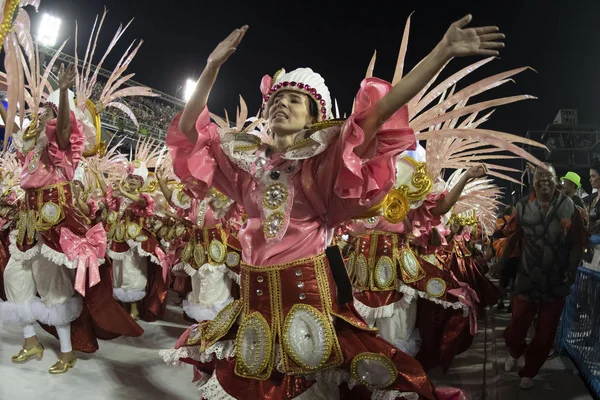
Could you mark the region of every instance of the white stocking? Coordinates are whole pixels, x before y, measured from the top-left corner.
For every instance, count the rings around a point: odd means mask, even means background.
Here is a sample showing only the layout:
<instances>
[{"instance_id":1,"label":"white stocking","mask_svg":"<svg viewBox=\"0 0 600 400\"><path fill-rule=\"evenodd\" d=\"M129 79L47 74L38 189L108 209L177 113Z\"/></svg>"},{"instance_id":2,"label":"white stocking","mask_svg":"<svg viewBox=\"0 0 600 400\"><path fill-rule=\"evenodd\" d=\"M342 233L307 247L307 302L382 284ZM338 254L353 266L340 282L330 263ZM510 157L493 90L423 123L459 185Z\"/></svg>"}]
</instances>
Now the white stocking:
<instances>
[{"instance_id":1,"label":"white stocking","mask_svg":"<svg viewBox=\"0 0 600 400\"><path fill-rule=\"evenodd\" d=\"M25 325L23 330L25 339L30 338L37 335L36 334L36 333L33 325Z\"/></svg>"},{"instance_id":2,"label":"white stocking","mask_svg":"<svg viewBox=\"0 0 600 400\"><path fill-rule=\"evenodd\" d=\"M71 328L69 323L65 325L60 325L56 326L57 333L59 338L61 350L62 353L68 353L72 351L71 336Z\"/></svg>"}]
</instances>

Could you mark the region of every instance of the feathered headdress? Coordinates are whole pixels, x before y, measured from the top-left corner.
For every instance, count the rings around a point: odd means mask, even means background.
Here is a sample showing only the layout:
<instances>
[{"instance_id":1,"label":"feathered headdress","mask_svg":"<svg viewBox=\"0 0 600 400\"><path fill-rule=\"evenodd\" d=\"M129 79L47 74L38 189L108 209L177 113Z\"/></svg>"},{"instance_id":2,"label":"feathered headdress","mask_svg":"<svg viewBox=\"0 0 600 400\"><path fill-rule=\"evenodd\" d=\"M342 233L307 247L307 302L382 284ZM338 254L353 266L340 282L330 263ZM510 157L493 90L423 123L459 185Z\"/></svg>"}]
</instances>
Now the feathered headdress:
<instances>
[{"instance_id":1,"label":"feathered headdress","mask_svg":"<svg viewBox=\"0 0 600 400\"><path fill-rule=\"evenodd\" d=\"M462 225L475 223L479 224L487 235L492 235L495 229L495 221L500 208L503 205L500 200L502 193L502 189L494 183L492 179L478 178L468 183L457 201L450 212ZM466 171L461 170L457 170L449 177L446 187L447 190L451 190L460 180Z\"/></svg>"},{"instance_id":2,"label":"feathered headdress","mask_svg":"<svg viewBox=\"0 0 600 400\"><path fill-rule=\"evenodd\" d=\"M86 163L88 167L88 170L93 169L100 172L105 175L105 176L110 183L118 183L123 177L124 172L128 163L128 159L126 155L120 152L120 148L123 143L124 138L113 146L110 146L108 150L104 154L100 155L100 154L87 158ZM92 180L87 182L92 182L96 180Z\"/></svg>"},{"instance_id":3,"label":"feathered headdress","mask_svg":"<svg viewBox=\"0 0 600 400\"><path fill-rule=\"evenodd\" d=\"M134 73L123 75L134 58L144 41L140 40L137 44L133 41L122 56L106 82L93 112L99 112L108 107L114 107L128 115L135 125L139 126L137 119L131 109L125 104L117 100L127 97L134 96L156 97L160 95L151 92L150 88L142 86L134 86L122 88L135 74ZM108 10L105 9L98 25L98 15L96 17L88 43L83 61L81 72L77 71L75 84L77 96L77 103L80 110L84 112L93 104L88 101L97 82L97 78L103 63L123 34L132 23L133 19L124 27L120 25L103 56L93 71L92 59L95 53L97 41ZM77 51L77 35L78 29L76 24L75 51L75 62L77 66L79 61Z\"/></svg>"},{"instance_id":4,"label":"feathered headdress","mask_svg":"<svg viewBox=\"0 0 600 400\"><path fill-rule=\"evenodd\" d=\"M464 88L455 93L458 82L475 70L493 60L493 56L472 64L449 77L428 91L438 77L439 73L407 104L410 117L409 125L415 132L417 141L426 142L427 158L426 169L429 177L434 181L442 175L444 169L463 169L484 162L489 170L489 175L519 183L516 179L505 174L509 172L518 172L518 170L497 164L496 161L520 157L540 166L541 162L518 146L519 143L544 148L542 144L525 138L503 132L482 129L478 126L489 119L494 110L480 117L480 113L497 106L535 98L529 95L523 95L500 98L467 105L471 98L508 82L512 81L511 77L530 68L519 68L485 78ZM392 83L394 85L402 78L410 26L410 15L407 20ZM374 55L367 70L367 77L372 77L376 56ZM508 151L514 155L500 154ZM438 105L431 105L438 98Z\"/></svg>"},{"instance_id":5,"label":"feathered headdress","mask_svg":"<svg viewBox=\"0 0 600 400\"><path fill-rule=\"evenodd\" d=\"M17 103L21 105L18 121L21 127L25 116L24 101L24 78L21 66L22 51L26 54L28 58L32 58L33 54L33 48L30 36L30 21L28 13L22 8L31 5L37 10L41 0L5 0L0 8L0 15L1 19L0 30L0 50L3 48L5 53L4 62L7 80L8 121L14 121L17 114ZM13 132L13 123L6 123L4 142L4 148ZM23 49L21 52L21 45Z\"/></svg>"},{"instance_id":6,"label":"feathered headdress","mask_svg":"<svg viewBox=\"0 0 600 400\"><path fill-rule=\"evenodd\" d=\"M164 155L165 149L160 143L149 137L140 137L136 144L135 155L135 159L130 161L127 166L125 177L130 176L135 176L141 178L145 186L148 182L149 174L149 169L155 169Z\"/></svg>"},{"instance_id":7,"label":"feathered headdress","mask_svg":"<svg viewBox=\"0 0 600 400\"><path fill-rule=\"evenodd\" d=\"M17 156L16 149L12 146L11 146L0 153L0 171L2 174L2 181L0 181L0 195L4 195L13 188L20 188L20 179L22 166Z\"/></svg>"}]
</instances>

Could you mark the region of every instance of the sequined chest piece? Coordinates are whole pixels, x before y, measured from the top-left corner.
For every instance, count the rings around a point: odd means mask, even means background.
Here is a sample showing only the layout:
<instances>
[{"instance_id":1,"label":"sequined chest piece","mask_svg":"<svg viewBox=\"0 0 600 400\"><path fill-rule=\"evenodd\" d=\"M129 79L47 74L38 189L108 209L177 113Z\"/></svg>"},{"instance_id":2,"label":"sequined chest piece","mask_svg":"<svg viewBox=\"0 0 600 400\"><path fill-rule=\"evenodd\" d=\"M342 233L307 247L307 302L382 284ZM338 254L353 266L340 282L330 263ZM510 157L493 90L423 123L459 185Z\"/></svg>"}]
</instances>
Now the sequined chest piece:
<instances>
[{"instance_id":1,"label":"sequined chest piece","mask_svg":"<svg viewBox=\"0 0 600 400\"><path fill-rule=\"evenodd\" d=\"M261 213L263 217L263 229L266 240L280 240L284 235L288 227L291 209L293 203L294 195L293 177L299 170L300 166L298 161L288 161L271 168L267 164L267 159L260 157L255 161L256 169L254 175L258 182L259 191L261 198L257 199L260 205Z\"/></svg>"}]
</instances>

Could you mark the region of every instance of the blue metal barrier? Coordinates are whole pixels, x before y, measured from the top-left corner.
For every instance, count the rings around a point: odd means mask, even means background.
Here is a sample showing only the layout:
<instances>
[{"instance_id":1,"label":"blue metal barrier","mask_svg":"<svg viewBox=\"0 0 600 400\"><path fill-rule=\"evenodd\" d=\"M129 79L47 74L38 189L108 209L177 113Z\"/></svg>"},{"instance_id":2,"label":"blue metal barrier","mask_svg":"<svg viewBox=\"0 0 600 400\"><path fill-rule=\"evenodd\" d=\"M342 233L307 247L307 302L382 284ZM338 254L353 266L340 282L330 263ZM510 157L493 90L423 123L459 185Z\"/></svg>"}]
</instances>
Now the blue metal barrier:
<instances>
[{"instance_id":1,"label":"blue metal barrier","mask_svg":"<svg viewBox=\"0 0 600 400\"><path fill-rule=\"evenodd\" d=\"M566 351L577 366L582 377L586 380L596 396L600 396L600 273L583 267L579 267L575 284L572 289L571 295L567 298L556 340L558 349Z\"/></svg>"}]
</instances>

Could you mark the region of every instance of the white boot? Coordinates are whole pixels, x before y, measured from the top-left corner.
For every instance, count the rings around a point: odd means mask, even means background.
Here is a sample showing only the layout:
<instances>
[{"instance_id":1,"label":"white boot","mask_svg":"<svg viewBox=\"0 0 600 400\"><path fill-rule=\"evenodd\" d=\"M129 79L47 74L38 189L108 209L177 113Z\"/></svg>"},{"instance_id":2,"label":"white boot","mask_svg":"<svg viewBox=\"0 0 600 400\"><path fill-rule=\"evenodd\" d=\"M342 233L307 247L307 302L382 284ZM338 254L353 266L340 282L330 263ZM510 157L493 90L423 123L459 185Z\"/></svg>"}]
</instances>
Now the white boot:
<instances>
[{"instance_id":1,"label":"white boot","mask_svg":"<svg viewBox=\"0 0 600 400\"><path fill-rule=\"evenodd\" d=\"M534 383L533 379L528 377L522 377L520 381L520 387L521 389L528 390L532 388Z\"/></svg>"},{"instance_id":2,"label":"white boot","mask_svg":"<svg viewBox=\"0 0 600 400\"><path fill-rule=\"evenodd\" d=\"M514 358L509 354L506 359L505 362L505 372L510 372L516 367L518 360L519 359Z\"/></svg>"}]
</instances>

